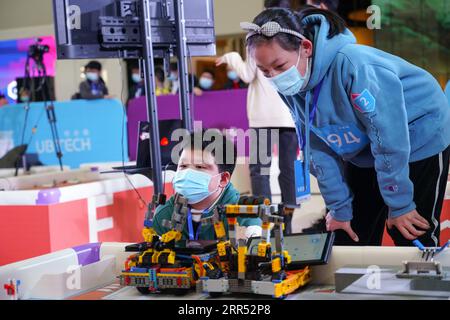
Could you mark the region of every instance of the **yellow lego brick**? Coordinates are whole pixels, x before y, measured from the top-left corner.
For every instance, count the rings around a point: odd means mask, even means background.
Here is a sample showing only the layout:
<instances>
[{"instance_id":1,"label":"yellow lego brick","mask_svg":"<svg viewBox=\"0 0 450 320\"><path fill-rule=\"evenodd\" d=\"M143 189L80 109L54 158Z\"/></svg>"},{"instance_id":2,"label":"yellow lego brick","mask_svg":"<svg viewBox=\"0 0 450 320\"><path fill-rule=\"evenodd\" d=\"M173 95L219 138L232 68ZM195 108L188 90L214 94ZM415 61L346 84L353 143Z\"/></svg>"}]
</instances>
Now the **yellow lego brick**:
<instances>
[{"instance_id":1,"label":"yellow lego brick","mask_svg":"<svg viewBox=\"0 0 450 320\"><path fill-rule=\"evenodd\" d=\"M268 222L263 222L262 224L262 228L263 230L267 230L270 229L270 223Z\"/></svg>"},{"instance_id":2,"label":"yellow lego brick","mask_svg":"<svg viewBox=\"0 0 450 320\"><path fill-rule=\"evenodd\" d=\"M154 235L156 235L156 232L151 228L147 228L147 227L142 230L142 235L144 239L145 242L151 242L152 240Z\"/></svg>"},{"instance_id":3,"label":"yellow lego brick","mask_svg":"<svg viewBox=\"0 0 450 320\"><path fill-rule=\"evenodd\" d=\"M273 296L276 298L281 298L279 297L283 296L283 288L282 283L278 283L274 285L274 289Z\"/></svg>"},{"instance_id":4,"label":"yellow lego brick","mask_svg":"<svg viewBox=\"0 0 450 320\"><path fill-rule=\"evenodd\" d=\"M245 246L239 246L238 249L238 272L246 272L246 259L247 247Z\"/></svg>"},{"instance_id":5,"label":"yellow lego brick","mask_svg":"<svg viewBox=\"0 0 450 320\"><path fill-rule=\"evenodd\" d=\"M139 264L142 264L143 262L143 257L148 254L152 255L153 253L153 249L149 249L145 251L141 254L139 256L138 260Z\"/></svg>"},{"instance_id":6,"label":"yellow lego brick","mask_svg":"<svg viewBox=\"0 0 450 320\"><path fill-rule=\"evenodd\" d=\"M178 241L180 240L182 236L181 232L173 230L172 230L162 235L161 240L162 242L167 243L173 240Z\"/></svg>"},{"instance_id":7,"label":"yellow lego brick","mask_svg":"<svg viewBox=\"0 0 450 320\"><path fill-rule=\"evenodd\" d=\"M171 251L168 258L168 263L170 264L174 264L175 262L175 252Z\"/></svg>"},{"instance_id":8,"label":"yellow lego brick","mask_svg":"<svg viewBox=\"0 0 450 320\"><path fill-rule=\"evenodd\" d=\"M227 244L228 246L229 242L220 242L217 244L217 248L219 256L225 256L226 254Z\"/></svg>"},{"instance_id":9,"label":"yellow lego brick","mask_svg":"<svg viewBox=\"0 0 450 320\"><path fill-rule=\"evenodd\" d=\"M258 244L257 251L258 256L263 257L265 257L267 253L267 251L271 246L272 245L268 242L263 241Z\"/></svg>"},{"instance_id":10,"label":"yellow lego brick","mask_svg":"<svg viewBox=\"0 0 450 320\"><path fill-rule=\"evenodd\" d=\"M183 278L190 279L190 275L182 274L162 274L158 273L157 276L157 277L162 278L168 278L172 277L177 278Z\"/></svg>"},{"instance_id":11,"label":"yellow lego brick","mask_svg":"<svg viewBox=\"0 0 450 320\"><path fill-rule=\"evenodd\" d=\"M299 288L304 286L308 283L310 282L311 278L310 269L307 267L304 271L293 274L292 274L285 280L281 283L283 288L282 291L284 296L285 295L290 294Z\"/></svg>"},{"instance_id":12,"label":"yellow lego brick","mask_svg":"<svg viewBox=\"0 0 450 320\"><path fill-rule=\"evenodd\" d=\"M120 274L123 276L127 276L142 277L148 277L149 275L149 273L136 273L124 272Z\"/></svg>"},{"instance_id":13,"label":"yellow lego brick","mask_svg":"<svg viewBox=\"0 0 450 320\"><path fill-rule=\"evenodd\" d=\"M215 230L216 236L219 240L219 238L224 238L226 235L226 231L223 223L222 221L214 224L214 228Z\"/></svg>"},{"instance_id":14,"label":"yellow lego brick","mask_svg":"<svg viewBox=\"0 0 450 320\"><path fill-rule=\"evenodd\" d=\"M272 272L275 273L280 271L281 269L281 259L278 257L272 260Z\"/></svg>"},{"instance_id":15,"label":"yellow lego brick","mask_svg":"<svg viewBox=\"0 0 450 320\"><path fill-rule=\"evenodd\" d=\"M285 251L284 249L283 254L283 255L285 259L287 264L290 264L291 262L291 257L286 249Z\"/></svg>"}]
</instances>

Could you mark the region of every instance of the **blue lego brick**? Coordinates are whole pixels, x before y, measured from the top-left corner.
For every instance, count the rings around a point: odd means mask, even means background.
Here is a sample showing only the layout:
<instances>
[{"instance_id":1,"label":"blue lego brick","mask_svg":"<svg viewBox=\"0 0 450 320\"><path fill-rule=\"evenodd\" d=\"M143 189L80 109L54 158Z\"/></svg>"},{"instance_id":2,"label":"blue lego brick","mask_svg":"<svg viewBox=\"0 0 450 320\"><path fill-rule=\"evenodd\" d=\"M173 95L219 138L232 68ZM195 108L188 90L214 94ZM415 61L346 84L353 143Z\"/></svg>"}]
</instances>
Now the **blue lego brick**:
<instances>
[{"instance_id":1,"label":"blue lego brick","mask_svg":"<svg viewBox=\"0 0 450 320\"><path fill-rule=\"evenodd\" d=\"M145 227L149 227L149 228L153 226L153 222L150 220L146 220L145 222L144 220L144 225Z\"/></svg>"},{"instance_id":2,"label":"blue lego brick","mask_svg":"<svg viewBox=\"0 0 450 320\"><path fill-rule=\"evenodd\" d=\"M283 281L281 280L272 280L272 283L280 283Z\"/></svg>"},{"instance_id":3,"label":"blue lego brick","mask_svg":"<svg viewBox=\"0 0 450 320\"><path fill-rule=\"evenodd\" d=\"M139 273L147 273L148 271L149 270L145 268L131 267L130 270L130 272Z\"/></svg>"}]
</instances>

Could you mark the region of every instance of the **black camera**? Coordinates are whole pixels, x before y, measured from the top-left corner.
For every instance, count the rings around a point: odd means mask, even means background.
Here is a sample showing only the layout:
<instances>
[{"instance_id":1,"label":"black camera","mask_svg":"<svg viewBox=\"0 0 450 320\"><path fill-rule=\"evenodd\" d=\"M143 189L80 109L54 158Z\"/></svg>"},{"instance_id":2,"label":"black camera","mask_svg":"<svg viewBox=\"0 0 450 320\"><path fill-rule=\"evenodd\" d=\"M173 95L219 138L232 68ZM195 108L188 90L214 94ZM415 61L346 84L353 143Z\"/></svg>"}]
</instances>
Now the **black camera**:
<instances>
[{"instance_id":1,"label":"black camera","mask_svg":"<svg viewBox=\"0 0 450 320\"><path fill-rule=\"evenodd\" d=\"M37 60L42 60L44 54L49 52L49 47L50 46L41 44L42 40L43 39L38 39L37 42L29 47L28 54L31 58L32 57Z\"/></svg>"}]
</instances>

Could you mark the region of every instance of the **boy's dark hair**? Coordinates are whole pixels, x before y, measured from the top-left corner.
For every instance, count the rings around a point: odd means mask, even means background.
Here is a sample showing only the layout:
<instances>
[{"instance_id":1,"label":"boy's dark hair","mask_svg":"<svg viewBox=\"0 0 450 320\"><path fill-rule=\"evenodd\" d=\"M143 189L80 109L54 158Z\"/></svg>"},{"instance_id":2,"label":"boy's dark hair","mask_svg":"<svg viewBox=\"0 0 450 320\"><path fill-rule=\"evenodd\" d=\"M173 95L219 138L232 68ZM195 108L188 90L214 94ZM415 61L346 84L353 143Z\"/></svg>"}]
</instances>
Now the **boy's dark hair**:
<instances>
[{"instance_id":1,"label":"boy's dark hair","mask_svg":"<svg viewBox=\"0 0 450 320\"><path fill-rule=\"evenodd\" d=\"M233 141L230 140L225 136L217 129L205 129L191 133L188 140L190 144L190 148L194 150L201 147L201 151L210 150L214 157L220 173L225 172L229 172L231 176L234 171L236 163L237 155L237 151L236 146ZM186 149L186 144L185 144L182 149ZM219 139L218 143L214 142ZM221 150L217 150L218 147Z\"/></svg>"},{"instance_id":2,"label":"boy's dark hair","mask_svg":"<svg viewBox=\"0 0 450 320\"><path fill-rule=\"evenodd\" d=\"M346 27L345 21L338 15L328 10L324 10L309 6L305 6L302 10L295 12L288 9L280 8L274 8L265 10L256 17L253 22L258 25L261 26L268 22L273 21L278 23L281 27L299 32L312 42L314 42L315 31L314 27L316 23L311 23L305 24L301 22L308 16L317 14L322 15L326 18L330 25L330 30L327 38L331 38L343 32ZM296 51L300 48L301 40L296 36L284 33L279 33L272 37L270 37L260 34L256 34L247 39L247 46L251 48L265 42L276 41L284 50L291 51Z\"/></svg>"},{"instance_id":3,"label":"boy's dark hair","mask_svg":"<svg viewBox=\"0 0 450 320\"><path fill-rule=\"evenodd\" d=\"M291 8L291 0L265 0L264 5L265 8L271 8L275 7L286 8Z\"/></svg>"},{"instance_id":4,"label":"boy's dark hair","mask_svg":"<svg viewBox=\"0 0 450 320\"><path fill-rule=\"evenodd\" d=\"M169 66L169 70L172 71L178 71L178 66L177 62L171 62Z\"/></svg>"},{"instance_id":5,"label":"boy's dark hair","mask_svg":"<svg viewBox=\"0 0 450 320\"><path fill-rule=\"evenodd\" d=\"M215 77L215 72L211 69L204 69L202 73L207 73L211 74L214 79Z\"/></svg>"},{"instance_id":6,"label":"boy's dark hair","mask_svg":"<svg viewBox=\"0 0 450 320\"><path fill-rule=\"evenodd\" d=\"M100 71L102 70L102 66L100 62L93 60L94 61L90 61L85 67L85 69L91 69Z\"/></svg>"},{"instance_id":7,"label":"boy's dark hair","mask_svg":"<svg viewBox=\"0 0 450 320\"><path fill-rule=\"evenodd\" d=\"M339 4L339 0L312 0L312 2L316 5L320 5L321 3L325 4L328 8L330 10L334 12L338 12L337 11Z\"/></svg>"}]
</instances>

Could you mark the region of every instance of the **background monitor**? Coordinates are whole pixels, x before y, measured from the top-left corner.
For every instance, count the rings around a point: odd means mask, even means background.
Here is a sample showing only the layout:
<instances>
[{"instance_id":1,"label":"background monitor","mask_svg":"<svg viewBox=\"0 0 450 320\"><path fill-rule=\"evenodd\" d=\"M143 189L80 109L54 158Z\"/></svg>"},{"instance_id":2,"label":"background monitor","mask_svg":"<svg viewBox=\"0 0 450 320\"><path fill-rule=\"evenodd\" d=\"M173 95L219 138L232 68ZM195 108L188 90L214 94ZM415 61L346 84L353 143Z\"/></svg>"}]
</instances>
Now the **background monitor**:
<instances>
[{"instance_id":1,"label":"background monitor","mask_svg":"<svg viewBox=\"0 0 450 320\"><path fill-rule=\"evenodd\" d=\"M58 59L126 58L138 58L142 56L142 50L140 12L140 0L123 1L117 0L97 0L93 1L79 0L53 0ZM188 56L210 56L216 54L214 21L213 0L190 0L185 2L186 35L188 40ZM149 0L152 29L152 42L155 57L163 57L167 50L175 50L176 42L174 4L174 0Z\"/></svg>"}]
</instances>

